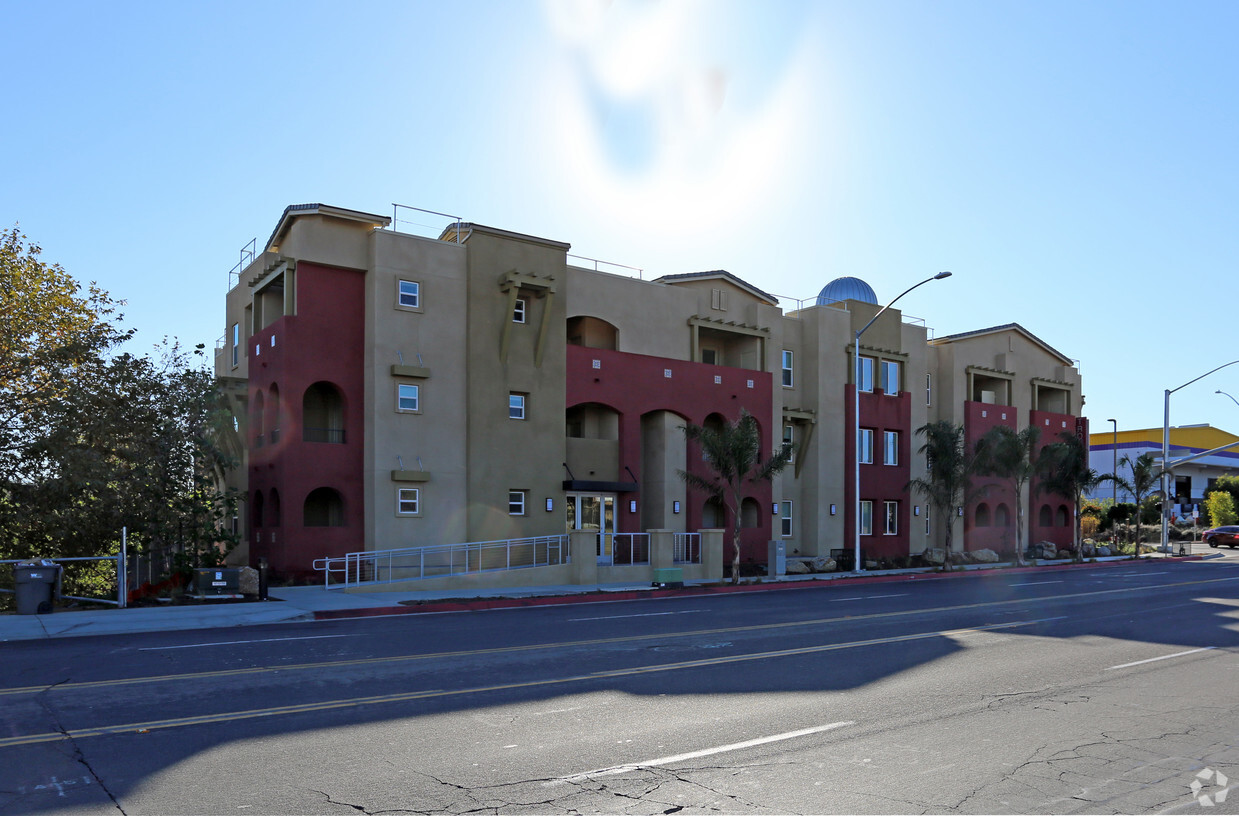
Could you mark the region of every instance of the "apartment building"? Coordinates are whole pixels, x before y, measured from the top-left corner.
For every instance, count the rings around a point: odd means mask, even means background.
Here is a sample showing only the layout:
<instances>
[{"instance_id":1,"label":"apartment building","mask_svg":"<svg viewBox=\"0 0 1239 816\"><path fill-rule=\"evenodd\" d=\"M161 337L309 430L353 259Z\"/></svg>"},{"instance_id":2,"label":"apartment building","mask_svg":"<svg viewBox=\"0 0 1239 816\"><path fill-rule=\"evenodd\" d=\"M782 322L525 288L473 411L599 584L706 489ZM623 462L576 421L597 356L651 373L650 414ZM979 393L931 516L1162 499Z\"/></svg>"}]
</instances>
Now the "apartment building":
<instances>
[{"instance_id":1,"label":"apartment building","mask_svg":"<svg viewBox=\"0 0 1239 816\"><path fill-rule=\"evenodd\" d=\"M854 335L882 309L872 288L855 278L836 278L809 302L789 303L726 271L670 275L649 281L574 264L568 244L472 223L454 222L437 239L395 232L390 217L316 204L287 207L265 247L241 273L227 296L225 341L216 352L216 372L232 394L247 461L232 478L248 498L240 560L266 559L279 573L309 574L315 559L355 552L597 531L599 563L608 563L607 533L740 527L744 562L764 563L769 541L784 541L788 557L812 557L850 548L858 520L865 559L903 559L939 542L944 524L958 525L957 547L1010 549L1011 498L996 490L950 519L931 519L925 500L905 488L926 469L915 429L938 418L964 424L972 441L996 424L1042 426L1047 444L1063 429L1087 438L1079 374L1073 362L1016 323L934 339L926 326L890 308L862 335L857 372L850 365ZM744 410L758 419L767 455L786 448L792 462L773 482L751 484L738 520L705 496L687 489L678 471L707 472L699 452L686 441L681 427L734 421ZM1068 500L1036 495L1032 540L1071 541ZM859 442L861 461L859 520L851 473ZM853 406L858 385L861 433L853 437Z\"/></svg>"}]
</instances>

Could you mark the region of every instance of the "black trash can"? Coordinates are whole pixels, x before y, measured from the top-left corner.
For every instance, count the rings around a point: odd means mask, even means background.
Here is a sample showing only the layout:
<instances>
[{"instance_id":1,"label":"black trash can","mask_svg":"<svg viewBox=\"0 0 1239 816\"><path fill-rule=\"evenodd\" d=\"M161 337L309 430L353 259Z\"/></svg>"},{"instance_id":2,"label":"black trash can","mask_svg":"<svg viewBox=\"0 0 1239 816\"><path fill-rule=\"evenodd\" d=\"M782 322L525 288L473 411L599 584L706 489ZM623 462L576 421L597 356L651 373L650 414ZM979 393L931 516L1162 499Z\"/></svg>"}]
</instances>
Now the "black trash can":
<instances>
[{"instance_id":1,"label":"black trash can","mask_svg":"<svg viewBox=\"0 0 1239 816\"><path fill-rule=\"evenodd\" d=\"M16 583L16 604L18 614L44 614L53 612L55 591L59 578L60 566L54 562L46 559L35 559L20 562L15 565Z\"/></svg>"}]
</instances>

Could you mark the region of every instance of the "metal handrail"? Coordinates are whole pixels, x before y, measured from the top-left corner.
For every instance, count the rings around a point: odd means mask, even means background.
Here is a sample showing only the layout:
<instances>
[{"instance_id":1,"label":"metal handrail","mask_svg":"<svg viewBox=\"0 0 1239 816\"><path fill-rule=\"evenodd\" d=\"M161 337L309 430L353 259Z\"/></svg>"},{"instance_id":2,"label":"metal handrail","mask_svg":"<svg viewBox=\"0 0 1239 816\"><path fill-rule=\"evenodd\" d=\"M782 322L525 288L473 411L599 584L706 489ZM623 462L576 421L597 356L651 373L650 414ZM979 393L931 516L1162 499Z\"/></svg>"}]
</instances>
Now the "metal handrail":
<instances>
[{"instance_id":1,"label":"metal handrail","mask_svg":"<svg viewBox=\"0 0 1239 816\"><path fill-rule=\"evenodd\" d=\"M569 538L565 535L560 535L431 546L402 548L383 551L361 551L335 557L315 559L313 568L323 573L325 589L342 589L363 584L381 584L473 573L511 570L570 563Z\"/></svg>"},{"instance_id":2,"label":"metal handrail","mask_svg":"<svg viewBox=\"0 0 1239 816\"><path fill-rule=\"evenodd\" d=\"M701 563L701 533L675 533L673 544L673 563L687 563L696 564Z\"/></svg>"}]
</instances>

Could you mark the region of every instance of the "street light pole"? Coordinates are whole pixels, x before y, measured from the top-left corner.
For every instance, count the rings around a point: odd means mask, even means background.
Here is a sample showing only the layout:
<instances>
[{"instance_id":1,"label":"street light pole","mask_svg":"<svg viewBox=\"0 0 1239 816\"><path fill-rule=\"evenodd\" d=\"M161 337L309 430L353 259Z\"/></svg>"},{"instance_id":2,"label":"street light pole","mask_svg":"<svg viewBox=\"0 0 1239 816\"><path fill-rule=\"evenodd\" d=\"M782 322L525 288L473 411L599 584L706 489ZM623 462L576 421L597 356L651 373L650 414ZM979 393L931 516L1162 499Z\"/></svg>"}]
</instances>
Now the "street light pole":
<instances>
[{"instance_id":1,"label":"street light pole","mask_svg":"<svg viewBox=\"0 0 1239 816\"><path fill-rule=\"evenodd\" d=\"M1239 401L1235 397L1228 393L1220 390L1218 390L1214 393L1223 395L1229 398L1239 406Z\"/></svg>"},{"instance_id":2,"label":"street light pole","mask_svg":"<svg viewBox=\"0 0 1239 816\"><path fill-rule=\"evenodd\" d=\"M853 355L854 415L853 431L854 447L853 475L854 497L854 572L863 572L860 549L861 504L860 481L860 421L859 414L860 404L859 347L861 337L893 304L913 290L927 283L952 276L951 271L943 271L908 288L885 305L859 330L854 333Z\"/></svg>"},{"instance_id":3,"label":"street light pole","mask_svg":"<svg viewBox=\"0 0 1239 816\"><path fill-rule=\"evenodd\" d=\"M1164 415L1161 483L1162 491L1161 547L1164 551L1169 549L1169 484L1170 474L1168 469L1169 461L1169 428L1170 396L1175 392L1231 365L1239 364L1239 360L1235 360L1217 367L1173 389L1164 390Z\"/></svg>"}]
</instances>

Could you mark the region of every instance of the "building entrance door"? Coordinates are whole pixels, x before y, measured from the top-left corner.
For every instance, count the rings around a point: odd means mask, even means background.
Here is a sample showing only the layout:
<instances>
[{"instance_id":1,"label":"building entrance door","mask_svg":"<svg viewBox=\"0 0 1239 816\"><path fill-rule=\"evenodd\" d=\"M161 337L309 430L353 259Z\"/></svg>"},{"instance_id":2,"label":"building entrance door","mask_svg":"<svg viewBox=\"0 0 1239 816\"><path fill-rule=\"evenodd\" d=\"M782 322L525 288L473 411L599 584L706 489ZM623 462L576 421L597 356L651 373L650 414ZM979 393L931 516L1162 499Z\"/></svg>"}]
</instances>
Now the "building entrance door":
<instances>
[{"instance_id":1,"label":"building entrance door","mask_svg":"<svg viewBox=\"0 0 1239 816\"><path fill-rule=\"evenodd\" d=\"M568 494L566 498L566 528L568 532L584 531L597 533L597 562L601 565L612 565L613 559L615 494Z\"/></svg>"}]
</instances>

